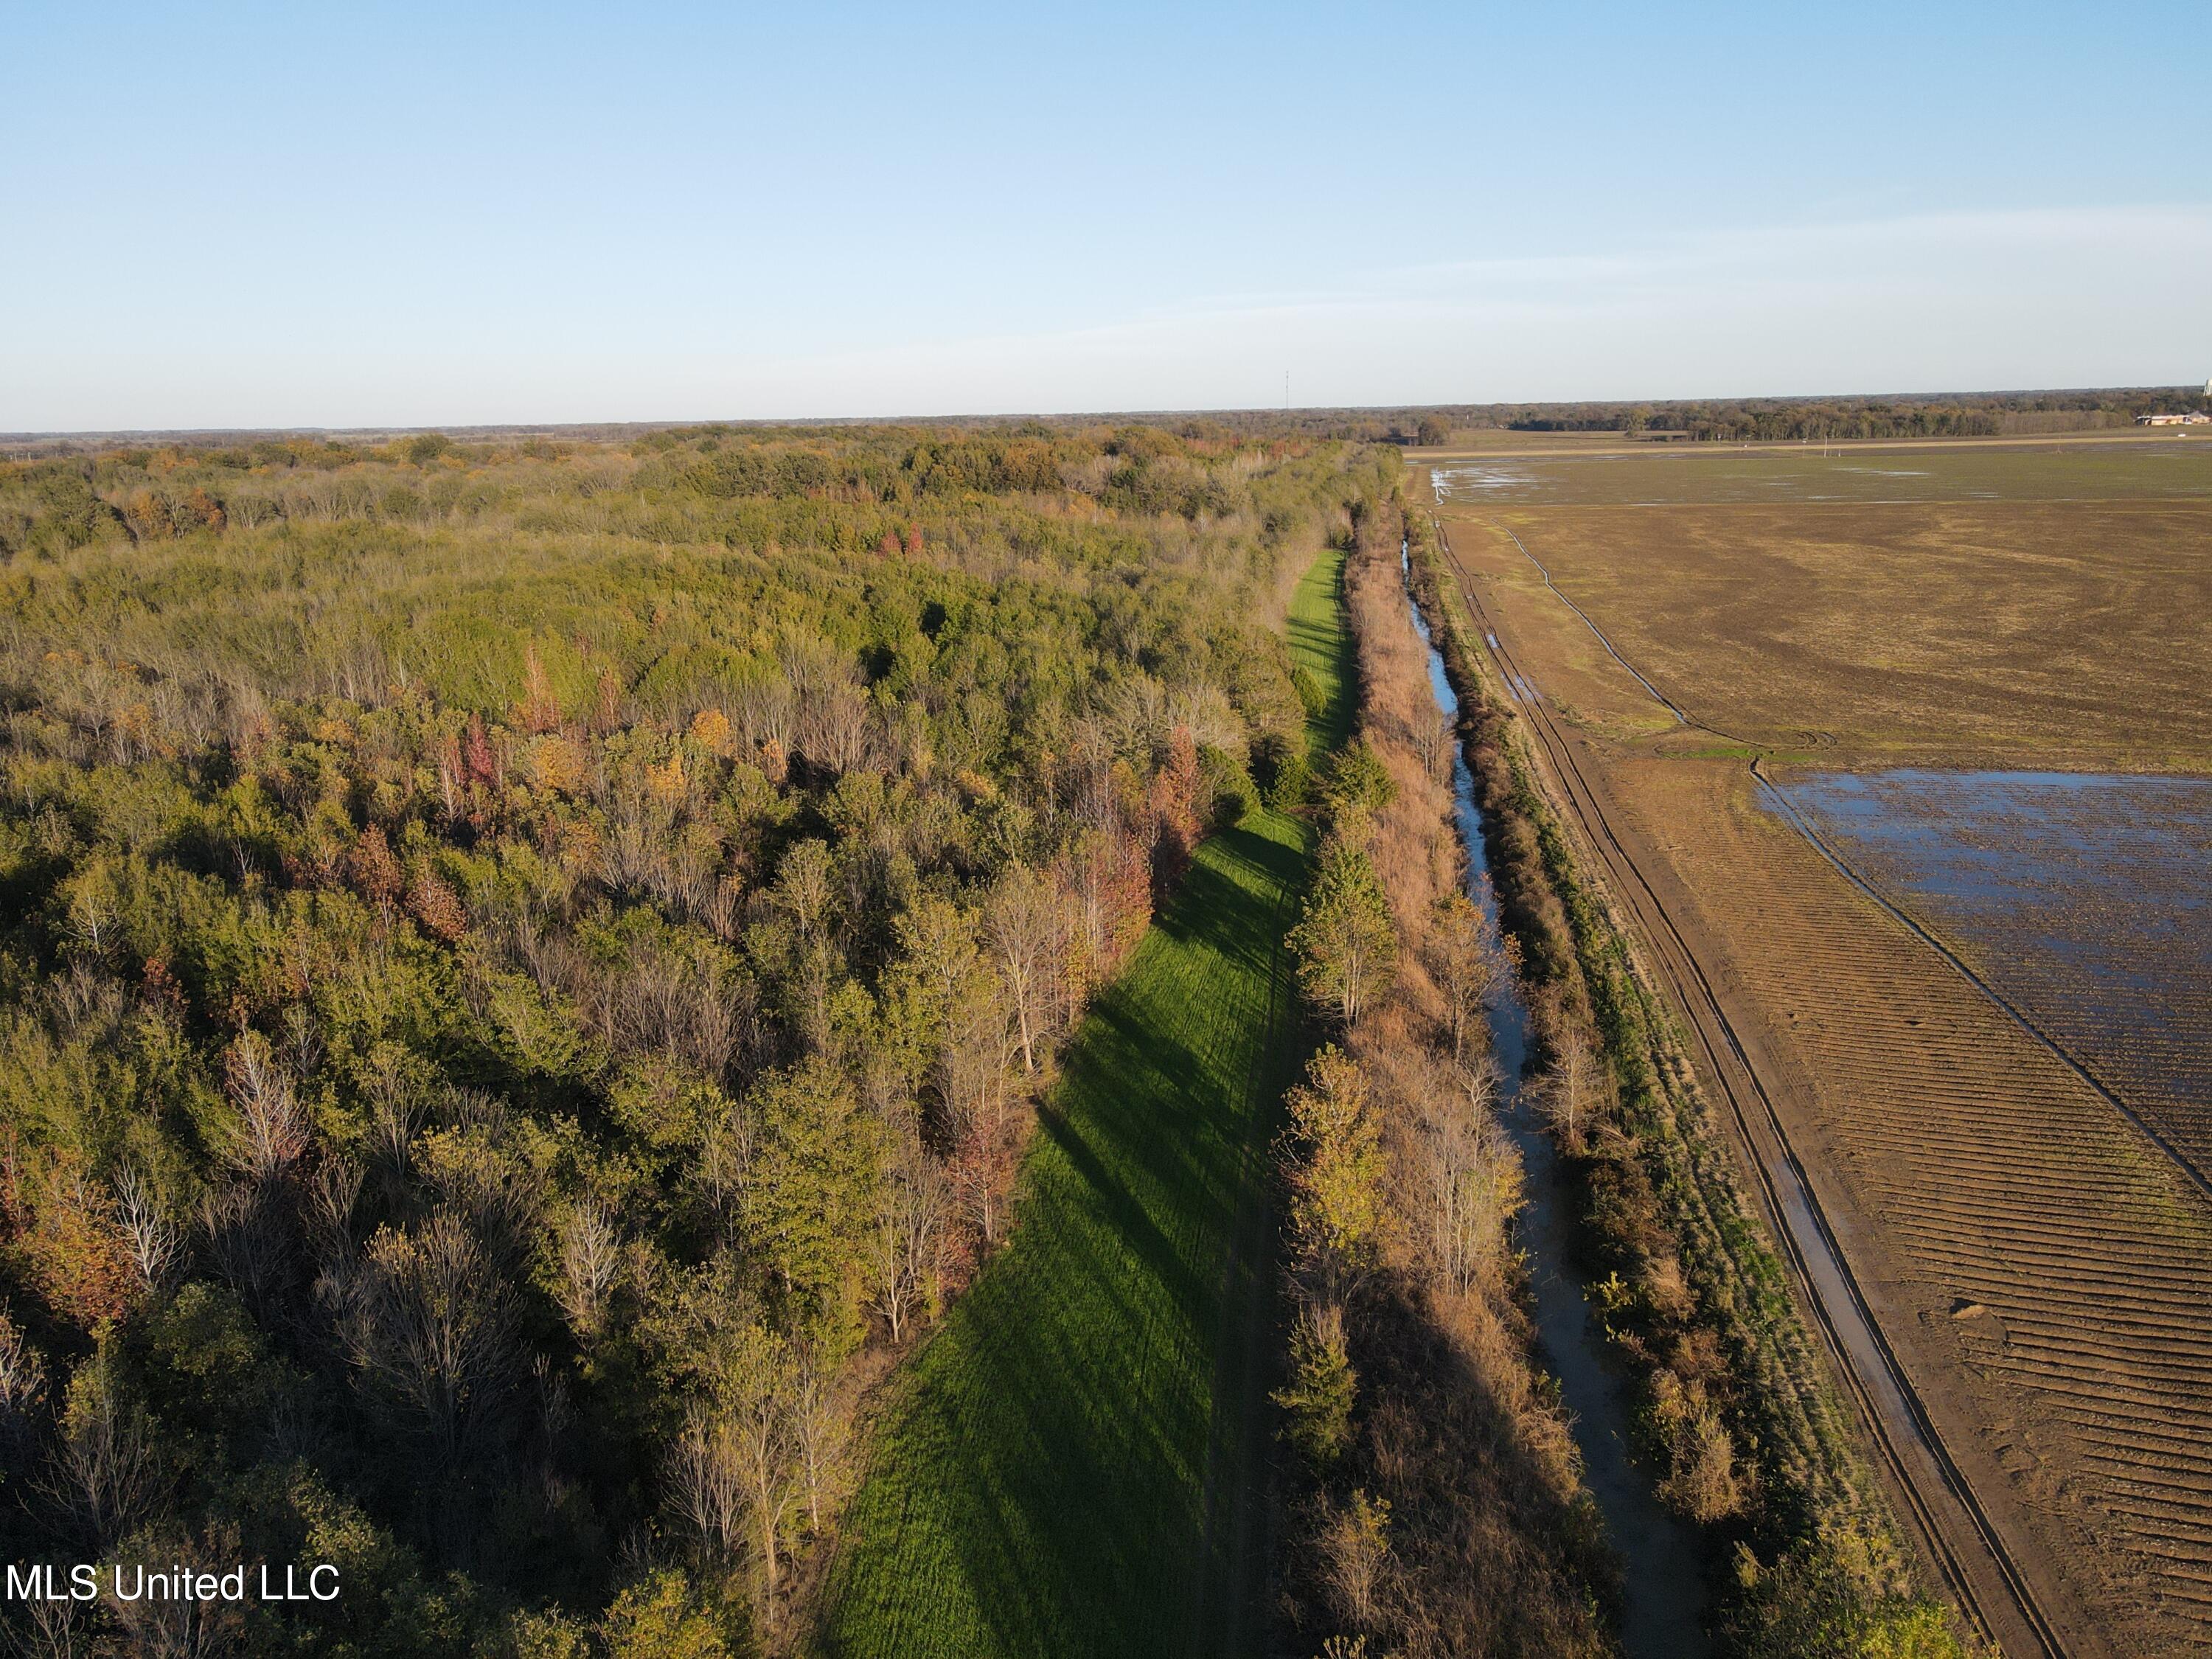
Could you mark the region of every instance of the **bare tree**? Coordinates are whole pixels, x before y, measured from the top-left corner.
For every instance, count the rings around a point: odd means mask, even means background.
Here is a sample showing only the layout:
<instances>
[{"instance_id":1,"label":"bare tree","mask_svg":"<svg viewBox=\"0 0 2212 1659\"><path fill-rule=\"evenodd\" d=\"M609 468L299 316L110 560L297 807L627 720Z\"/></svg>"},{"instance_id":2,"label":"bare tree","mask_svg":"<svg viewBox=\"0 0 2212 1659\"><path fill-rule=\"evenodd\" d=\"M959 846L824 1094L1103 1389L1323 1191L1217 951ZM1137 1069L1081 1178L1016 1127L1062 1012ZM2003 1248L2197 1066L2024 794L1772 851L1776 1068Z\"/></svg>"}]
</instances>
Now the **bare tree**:
<instances>
[{"instance_id":1,"label":"bare tree","mask_svg":"<svg viewBox=\"0 0 2212 1659\"><path fill-rule=\"evenodd\" d=\"M1440 708L1429 711L1417 719L1410 743L1427 776L1441 781L1449 775L1455 734L1452 723Z\"/></svg>"},{"instance_id":2,"label":"bare tree","mask_svg":"<svg viewBox=\"0 0 2212 1659\"><path fill-rule=\"evenodd\" d=\"M47 1373L43 1359L16 1324L3 1312L0 1312L0 1443L11 1454L21 1450L29 1442L46 1396Z\"/></svg>"},{"instance_id":3,"label":"bare tree","mask_svg":"<svg viewBox=\"0 0 2212 1659\"><path fill-rule=\"evenodd\" d=\"M489 1271L483 1250L458 1215L441 1209L411 1232L384 1228L370 1241L364 1261L348 1284L339 1335L350 1362L404 1425L424 1435L441 1457L456 1458L511 1382L518 1356L512 1309L503 1285Z\"/></svg>"},{"instance_id":4,"label":"bare tree","mask_svg":"<svg viewBox=\"0 0 2212 1659\"><path fill-rule=\"evenodd\" d=\"M869 757L871 732L870 708L866 696L856 685L838 684L808 696L803 714L800 735L801 748L808 758L842 775L860 769Z\"/></svg>"},{"instance_id":5,"label":"bare tree","mask_svg":"<svg viewBox=\"0 0 2212 1659\"><path fill-rule=\"evenodd\" d=\"M722 1121L710 1127L702 1147L697 1174L700 1189L725 1238L732 1238L742 1220L744 1200L750 1182L757 1140L758 1124L754 1112L746 1102L733 1102Z\"/></svg>"},{"instance_id":6,"label":"bare tree","mask_svg":"<svg viewBox=\"0 0 2212 1659\"><path fill-rule=\"evenodd\" d=\"M899 1138L883 1184L872 1245L874 1304L887 1322L893 1343L903 1340L908 1323L931 1297L938 1266L942 1224L946 1206L944 1176L921 1142L920 1134L910 1127Z\"/></svg>"},{"instance_id":7,"label":"bare tree","mask_svg":"<svg viewBox=\"0 0 2212 1659\"><path fill-rule=\"evenodd\" d=\"M1437 1099L1425 1103L1413 1145L1418 1160L1419 1203L1429 1252L1438 1274L1453 1291L1467 1294L1501 1258L1507 1249L1506 1224L1521 1203L1522 1170L1517 1155L1494 1114L1496 1073L1486 1064L1454 1069L1458 1087L1438 1090Z\"/></svg>"},{"instance_id":8,"label":"bare tree","mask_svg":"<svg viewBox=\"0 0 2212 1659\"><path fill-rule=\"evenodd\" d=\"M151 1187L134 1166L125 1164L114 1176L115 1213L128 1253L144 1288L154 1293L164 1288L185 1257L186 1232L163 1208Z\"/></svg>"},{"instance_id":9,"label":"bare tree","mask_svg":"<svg viewBox=\"0 0 2212 1659\"><path fill-rule=\"evenodd\" d=\"M935 1073L957 1144L957 1176L961 1199L986 1243L995 1243L1000 1230L1000 1194L1010 1161L1017 1100L1012 1073L1015 1030L1001 980L990 974L954 1006Z\"/></svg>"},{"instance_id":10,"label":"bare tree","mask_svg":"<svg viewBox=\"0 0 2212 1659\"><path fill-rule=\"evenodd\" d=\"M810 1534L821 1535L823 1508L848 1424L834 1387L836 1375L833 1362L811 1342L799 1346L792 1370L788 1407L791 1433L805 1492Z\"/></svg>"},{"instance_id":11,"label":"bare tree","mask_svg":"<svg viewBox=\"0 0 2212 1659\"><path fill-rule=\"evenodd\" d=\"M1580 1152L1589 1122L1603 1103L1610 1077L1603 1063L1578 1036L1568 1036L1536 1090L1535 1104L1544 1118L1559 1134L1563 1146L1571 1152Z\"/></svg>"},{"instance_id":12,"label":"bare tree","mask_svg":"<svg viewBox=\"0 0 2212 1659\"><path fill-rule=\"evenodd\" d=\"M787 754L796 741L798 702L789 680L779 674L746 682L737 698L739 728L750 744L757 748L773 744L778 751Z\"/></svg>"},{"instance_id":13,"label":"bare tree","mask_svg":"<svg viewBox=\"0 0 2212 1659\"><path fill-rule=\"evenodd\" d=\"M836 898L831 850L827 842L814 837L797 841L784 855L777 872L773 894L778 908L789 919L796 933L805 940L827 937Z\"/></svg>"},{"instance_id":14,"label":"bare tree","mask_svg":"<svg viewBox=\"0 0 2212 1659\"><path fill-rule=\"evenodd\" d=\"M370 1109L371 1139L386 1159L389 1175L395 1186L404 1184L410 1173L414 1140L427 1118L428 1103L428 1079L414 1073L417 1064L410 1054L398 1043L377 1042L368 1058L365 1091Z\"/></svg>"},{"instance_id":15,"label":"bare tree","mask_svg":"<svg viewBox=\"0 0 2212 1659\"><path fill-rule=\"evenodd\" d=\"M106 866L95 865L76 886L69 899L66 927L70 945L88 962L102 963L116 946L123 928L122 909L113 875Z\"/></svg>"},{"instance_id":16,"label":"bare tree","mask_svg":"<svg viewBox=\"0 0 2212 1659\"><path fill-rule=\"evenodd\" d=\"M145 1416L126 1395L105 1353L89 1362L71 1382L53 1471L46 1489L72 1509L100 1549L105 1551L145 1521L154 1512L161 1496L161 1473Z\"/></svg>"},{"instance_id":17,"label":"bare tree","mask_svg":"<svg viewBox=\"0 0 2212 1659\"><path fill-rule=\"evenodd\" d=\"M790 1495L793 1447L791 1429L792 1366L780 1338L756 1324L744 1332L720 1381L738 1480L744 1493L762 1566L763 1623L772 1626L781 1566L784 1514Z\"/></svg>"},{"instance_id":18,"label":"bare tree","mask_svg":"<svg viewBox=\"0 0 2212 1659\"><path fill-rule=\"evenodd\" d=\"M694 1402L687 1413L684 1427L671 1452L668 1480L672 1503L695 1540L702 1563L718 1565L735 1557L741 1545L746 1511L744 1486L740 1476L738 1447L732 1423L702 1402Z\"/></svg>"},{"instance_id":19,"label":"bare tree","mask_svg":"<svg viewBox=\"0 0 2212 1659\"><path fill-rule=\"evenodd\" d=\"M282 1175L306 1152L308 1129L290 1078L259 1032L248 1030L233 1042L226 1056L228 1092L235 1112L225 1152L232 1165L256 1182L266 1182Z\"/></svg>"},{"instance_id":20,"label":"bare tree","mask_svg":"<svg viewBox=\"0 0 2212 1659\"><path fill-rule=\"evenodd\" d=\"M319 1018L305 1004L295 1003L286 1008L283 1018L285 1042L289 1050L289 1060L293 1071L301 1079L312 1078L321 1062L325 1049Z\"/></svg>"},{"instance_id":21,"label":"bare tree","mask_svg":"<svg viewBox=\"0 0 2212 1659\"><path fill-rule=\"evenodd\" d=\"M1391 1555L1389 1539L1390 1505L1385 1498L1370 1496L1363 1489L1330 1509L1319 1533L1323 1580L1336 1613L1348 1625L1372 1626L1376 1621Z\"/></svg>"},{"instance_id":22,"label":"bare tree","mask_svg":"<svg viewBox=\"0 0 2212 1659\"><path fill-rule=\"evenodd\" d=\"M1017 864L993 887L982 910L982 933L1006 988L1018 1030L1024 1070L1033 1074L1036 1068L1036 1047L1047 1036L1054 999L1054 981L1064 941L1061 908L1054 885L1049 877Z\"/></svg>"},{"instance_id":23,"label":"bare tree","mask_svg":"<svg viewBox=\"0 0 2212 1659\"><path fill-rule=\"evenodd\" d=\"M575 1206L562 1221L558 1235L561 1277L555 1293L578 1340L587 1341L599 1335L620 1269L620 1238L612 1222L598 1201L587 1198Z\"/></svg>"},{"instance_id":24,"label":"bare tree","mask_svg":"<svg viewBox=\"0 0 2212 1659\"><path fill-rule=\"evenodd\" d=\"M273 1310L294 1267L283 1209L275 1189L248 1180L236 1180L203 1191L198 1218L221 1273L249 1306L265 1314Z\"/></svg>"},{"instance_id":25,"label":"bare tree","mask_svg":"<svg viewBox=\"0 0 2212 1659\"><path fill-rule=\"evenodd\" d=\"M1463 893L1453 893L1440 900L1434 908L1425 951L1432 975L1443 995L1445 1020L1453 1061L1466 1065L1469 1039L1479 1033L1483 1015L1510 982L1510 959L1474 902Z\"/></svg>"},{"instance_id":26,"label":"bare tree","mask_svg":"<svg viewBox=\"0 0 2212 1659\"><path fill-rule=\"evenodd\" d=\"M88 1659L100 1650L91 1604L70 1600L51 1601L35 1597L21 1604L21 1626L7 1631L9 1650L25 1659Z\"/></svg>"},{"instance_id":27,"label":"bare tree","mask_svg":"<svg viewBox=\"0 0 2212 1659\"><path fill-rule=\"evenodd\" d=\"M114 1598L109 1602L135 1659L207 1659L235 1652L243 1632L243 1612L237 1605L219 1600L189 1600L146 1595L135 1599ZM237 1560L240 1543L235 1528L224 1526L198 1540L178 1534L138 1539L131 1556L113 1563L112 1571L151 1573L167 1571L173 1562Z\"/></svg>"},{"instance_id":28,"label":"bare tree","mask_svg":"<svg viewBox=\"0 0 2212 1659\"><path fill-rule=\"evenodd\" d=\"M350 1157L338 1156L321 1160L309 1190L307 1216L327 1256L349 1263L355 1251L354 1216L364 1181L362 1166Z\"/></svg>"}]
</instances>

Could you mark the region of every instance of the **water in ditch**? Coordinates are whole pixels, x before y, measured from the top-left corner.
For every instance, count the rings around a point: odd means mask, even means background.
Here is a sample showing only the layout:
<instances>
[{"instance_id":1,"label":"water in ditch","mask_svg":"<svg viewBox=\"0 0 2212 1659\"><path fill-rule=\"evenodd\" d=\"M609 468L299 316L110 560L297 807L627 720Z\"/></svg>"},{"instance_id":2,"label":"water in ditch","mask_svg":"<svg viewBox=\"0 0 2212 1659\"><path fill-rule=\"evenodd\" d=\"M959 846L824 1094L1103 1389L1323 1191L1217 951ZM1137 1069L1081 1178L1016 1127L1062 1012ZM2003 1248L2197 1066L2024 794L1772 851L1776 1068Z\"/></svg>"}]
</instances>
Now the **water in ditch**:
<instances>
[{"instance_id":1,"label":"water in ditch","mask_svg":"<svg viewBox=\"0 0 2212 1659\"><path fill-rule=\"evenodd\" d=\"M1492 1049L1503 1074L1500 1115L1523 1160L1528 1203L1520 1218L1521 1243L1527 1251L1537 1333L1546 1361L1559 1382L1592 1492L1624 1568L1623 1643L1630 1659L1695 1659L1711 1651L1703 1625L1705 1607L1701 1553L1690 1528L1661 1504L1630 1455L1631 1410L1624 1382L1607 1364L1600 1316L1570 1266L1573 1199L1553 1147L1520 1085L1528 1045L1527 1012L1517 996L1508 994L1490 1012ZM1473 778L1457 744L1453 745L1452 784L1455 822L1468 856L1470 890L1493 930L1498 925ZM1440 710L1455 722L1459 705L1425 620L1408 593L1408 606L1427 654L1431 688Z\"/></svg>"}]
</instances>

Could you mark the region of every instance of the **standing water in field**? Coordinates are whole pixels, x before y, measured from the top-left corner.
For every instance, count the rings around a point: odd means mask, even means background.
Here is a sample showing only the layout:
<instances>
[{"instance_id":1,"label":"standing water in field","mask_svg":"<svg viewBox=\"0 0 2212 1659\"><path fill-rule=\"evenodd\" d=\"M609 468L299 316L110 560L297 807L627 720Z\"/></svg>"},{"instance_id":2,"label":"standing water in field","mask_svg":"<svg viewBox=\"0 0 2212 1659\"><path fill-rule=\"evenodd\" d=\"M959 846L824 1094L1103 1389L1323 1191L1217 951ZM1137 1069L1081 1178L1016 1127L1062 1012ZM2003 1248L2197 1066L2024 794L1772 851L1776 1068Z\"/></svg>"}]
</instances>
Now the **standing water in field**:
<instances>
[{"instance_id":1,"label":"standing water in field","mask_svg":"<svg viewBox=\"0 0 2212 1659\"><path fill-rule=\"evenodd\" d=\"M2212 1172L2212 779L2190 776L1902 769L1877 772L1784 774L1768 780L1781 803L1863 883L1940 939L1989 988L2174 1145L2201 1173Z\"/></svg>"},{"instance_id":2,"label":"standing water in field","mask_svg":"<svg viewBox=\"0 0 2212 1659\"><path fill-rule=\"evenodd\" d=\"M1711 1651L1702 1623L1705 1607L1701 1553L1690 1529L1656 1500L1650 1480L1632 1464L1630 1450L1631 1411L1621 1381L1606 1364L1601 1320L1570 1267L1572 1198L1554 1149L1520 1086L1528 1044L1526 1010L1510 989L1490 1010L1492 1047L1503 1074L1498 1112L1524 1163L1528 1204L1521 1219L1539 1338L1568 1412L1589 1485L1624 1568L1623 1643L1630 1659L1691 1659ZM1469 890L1493 933L1498 922L1472 775L1457 744L1452 747L1452 787L1457 830L1468 856ZM1426 650L1431 686L1437 705L1455 723L1459 705L1426 622L1408 592L1413 623Z\"/></svg>"}]
</instances>

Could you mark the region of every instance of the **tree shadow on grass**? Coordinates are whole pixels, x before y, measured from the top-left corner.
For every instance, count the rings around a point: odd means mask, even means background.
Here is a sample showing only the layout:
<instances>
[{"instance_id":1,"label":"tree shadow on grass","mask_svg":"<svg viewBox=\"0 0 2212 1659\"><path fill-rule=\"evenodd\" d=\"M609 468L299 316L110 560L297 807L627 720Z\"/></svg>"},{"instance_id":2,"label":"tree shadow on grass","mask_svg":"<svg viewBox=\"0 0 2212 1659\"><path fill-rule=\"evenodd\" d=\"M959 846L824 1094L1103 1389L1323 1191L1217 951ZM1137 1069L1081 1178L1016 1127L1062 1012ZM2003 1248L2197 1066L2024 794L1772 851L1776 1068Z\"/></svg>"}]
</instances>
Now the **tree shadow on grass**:
<instances>
[{"instance_id":1,"label":"tree shadow on grass","mask_svg":"<svg viewBox=\"0 0 2212 1659\"><path fill-rule=\"evenodd\" d=\"M1238 829L1207 844L1127 976L1103 995L1070 1048L1018 1193L1019 1228L916 1361L884 1434L875 1476L853 1506L824 1645L833 1655L1165 1653L1187 1646L1202 1558L1204 1487L1229 1257L1244 1180L1255 1070L1273 1070L1270 988L1284 919L1280 892L1300 876L1302 850L1277 833Z\"/></svg>"}]
</instances>

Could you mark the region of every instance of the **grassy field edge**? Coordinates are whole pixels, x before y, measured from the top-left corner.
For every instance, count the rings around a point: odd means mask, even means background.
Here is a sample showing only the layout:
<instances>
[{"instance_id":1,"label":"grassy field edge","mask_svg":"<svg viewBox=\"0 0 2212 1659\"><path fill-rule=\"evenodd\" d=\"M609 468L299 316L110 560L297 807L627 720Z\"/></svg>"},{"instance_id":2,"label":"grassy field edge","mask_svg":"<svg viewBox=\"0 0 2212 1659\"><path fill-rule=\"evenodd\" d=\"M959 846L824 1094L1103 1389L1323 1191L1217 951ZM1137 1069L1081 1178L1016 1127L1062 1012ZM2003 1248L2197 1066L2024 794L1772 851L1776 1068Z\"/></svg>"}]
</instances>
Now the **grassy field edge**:
<instances>
[{"instance_id":1,"label":"grassy field edge","mask_svg":"<svg viewBox=\"0 0 2212 1659\"><path fill-rule=\"evenodd\" d=\"M1017 1189L1018 1231L886 1394L867 1479L848 1514L814 1646L823 1655L1232 1653L1257 1648L1266 1563L1266 1412L1273 1265L1267 1158L1284 1091L1304 1054L1284 937L1304 883L1310 833L1298 818L1266 810L1208 839L1121 978L1103 994L1067 1048ZM1309 571L1291 608L1289 648L1322 693L1312 729L1316 746L1338 739L1348 721L1349 669L1341 604L1342 553L1331 551Z\"/></svg>"}]
</instances>

